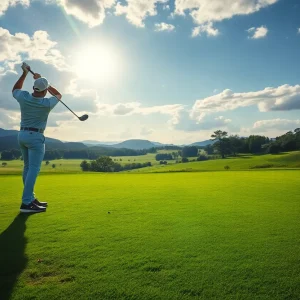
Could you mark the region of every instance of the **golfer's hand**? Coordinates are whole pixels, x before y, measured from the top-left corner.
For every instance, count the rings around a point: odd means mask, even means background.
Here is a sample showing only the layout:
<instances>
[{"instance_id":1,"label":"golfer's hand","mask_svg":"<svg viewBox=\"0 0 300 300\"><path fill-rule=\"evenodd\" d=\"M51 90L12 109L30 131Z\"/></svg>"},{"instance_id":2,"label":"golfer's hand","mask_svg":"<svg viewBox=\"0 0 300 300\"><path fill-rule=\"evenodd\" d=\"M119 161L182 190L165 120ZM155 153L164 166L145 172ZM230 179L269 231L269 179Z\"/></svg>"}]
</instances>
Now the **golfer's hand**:
<instances>
[{"instance_id":1,"label":"golfer's hand","mask_svg":"<svg viewBox=\"0 0 300 300\"><path fill-rule=\"evenodd\" d=\"M37 73L34 73L33 77L35 80L42 77L41 76L41 75Z\"/></svg>"},{"instance_id":2,"label":"golfer's hand","mask_svg":"<svg viewBox=\"0 0 300 300\"><path fill-rule=\"evenodd\" d=\"M21 67L24 73L27 74L29 72L30 68L30 66L24 62L23 63Z\"/></svg>"}]
</instances>

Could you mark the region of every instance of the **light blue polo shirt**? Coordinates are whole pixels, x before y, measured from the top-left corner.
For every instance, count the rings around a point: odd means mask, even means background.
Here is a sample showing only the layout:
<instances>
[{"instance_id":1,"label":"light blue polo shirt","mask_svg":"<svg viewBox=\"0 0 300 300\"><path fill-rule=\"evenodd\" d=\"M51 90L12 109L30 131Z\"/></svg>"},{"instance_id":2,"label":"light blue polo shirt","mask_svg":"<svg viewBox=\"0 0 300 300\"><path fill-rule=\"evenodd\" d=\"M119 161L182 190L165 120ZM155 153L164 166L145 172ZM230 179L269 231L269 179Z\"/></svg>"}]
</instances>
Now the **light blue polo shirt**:
<instances>
[{"instance_id":1,"label":"light blue polo shirt","mask_svg":"<svg viewBox=\"0 0 300 300\"><path fill-rule=\"evenodd\" d=\"M31 127L45 130L49 113L54 108L58 101L54 96L47 98L41 98L33 97L29 92L16 89L13 92L13 97L19 102L21 110L21 124L20 122L21 127Z\"/></svg>"}]
</instances>

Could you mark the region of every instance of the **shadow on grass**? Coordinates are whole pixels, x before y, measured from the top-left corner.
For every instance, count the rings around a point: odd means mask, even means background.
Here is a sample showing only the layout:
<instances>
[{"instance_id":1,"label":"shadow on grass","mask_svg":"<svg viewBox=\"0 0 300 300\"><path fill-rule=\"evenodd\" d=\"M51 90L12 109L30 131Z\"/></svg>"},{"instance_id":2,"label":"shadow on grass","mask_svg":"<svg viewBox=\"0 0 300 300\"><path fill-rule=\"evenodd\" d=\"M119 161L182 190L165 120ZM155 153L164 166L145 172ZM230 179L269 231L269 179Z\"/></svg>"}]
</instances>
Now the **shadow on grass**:
<instances>
[{"instance_id":1,"label":"shadow on grass","mask_svg":"<svg viewBox=\"0 0 300 300\"><path fill-rule=\"evenodd\" d=\"M27 264L27 258L25 254L25 250L27 242L25 235L26 225L26 221L30 215L19 214L9 226L7 229L0 234L0 299L5 300L10 299L13 289L17 281L19 276L24 270Z\"/></svg>"}]
</instances>

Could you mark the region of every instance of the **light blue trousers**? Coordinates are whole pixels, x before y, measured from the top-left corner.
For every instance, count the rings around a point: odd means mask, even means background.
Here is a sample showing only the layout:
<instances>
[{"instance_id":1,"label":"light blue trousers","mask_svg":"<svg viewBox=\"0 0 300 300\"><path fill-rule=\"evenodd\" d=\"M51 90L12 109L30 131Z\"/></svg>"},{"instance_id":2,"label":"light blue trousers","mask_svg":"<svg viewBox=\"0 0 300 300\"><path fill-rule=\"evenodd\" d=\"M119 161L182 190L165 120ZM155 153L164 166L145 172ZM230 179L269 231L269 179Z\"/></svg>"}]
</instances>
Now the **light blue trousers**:
<instances>
[{"instance_id":1,"label":"light blue trousers","mask_svg":"<svg viewBox=\"0 0 300 300\"><path fill-rule=\"evenodd\" d=\"M18 135L18 140L24 162L23 177L24 191L23 189L22 202L25 204L29 204L35 199L34 190L36 179L40 170L41 164L43 160L45 152L45 138L43 134L37 132L27 131L20 131Z\"/></svg>"}]
</instances>

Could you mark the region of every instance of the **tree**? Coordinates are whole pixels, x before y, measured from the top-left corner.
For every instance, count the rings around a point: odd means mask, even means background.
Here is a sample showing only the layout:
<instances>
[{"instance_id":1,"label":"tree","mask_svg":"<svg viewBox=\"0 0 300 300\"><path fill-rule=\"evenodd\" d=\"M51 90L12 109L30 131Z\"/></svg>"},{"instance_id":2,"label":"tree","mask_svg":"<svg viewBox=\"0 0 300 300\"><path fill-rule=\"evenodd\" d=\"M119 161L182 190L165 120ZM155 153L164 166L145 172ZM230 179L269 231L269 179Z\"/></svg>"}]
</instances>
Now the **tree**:
<instances>
[{"instance_id":1,"label":"tree","mask_svg":"<svg viewBox=\"0 0 300 300\"><path fill-rule=\"evenodd\" d=\"M2 166L4 167L7 166L7 162L2 162Z\"/></svg>"},{"instance_id":2,"label":"tree","mask_svg":"<svg viewBox=\"0 0 300 300\"><path fill-rule=\"evenodd\" d=\"M208 160L208 155L206 151L202 149L199 154L197 160L198 161L203 161Z\"/></svg>"},{"instance_id":3,"label":"tree","mask_svg":"<svg viewBox=\"0 0 300 300\"><path fill-rule=\"evenodd\" d=\"M172 155L175 160L177 160L179 155L178 150L177 152L173 151L175 152L172 152Z\"/></svg>"},{"instance_id":4,"label":"tree","mask_svg":"<svg viewBox=\"0 0 300 300\"><path fill-rule=\"evenodd\" d=\"M108 172L112 171L112 166L113 168L114 163L110 157L106 156L102 156L100 157L94 161L91 162L91 170L93 171L104 172Z\"/></svg>"},{"instance_id":5,"label":"tree","mask_svg":"<svg viewBox=\"0 0 300 300\"><path fill-rule=\"evenodd\" d=\"M14 158L13 153L11 151L5 150L6 151L2 151L1 156L1 160L13 160Z\"/></svg>"},{"instance_id":6,"label":"tree","mask_svg":"<svg viewBox=\"0 0 300 300\"><path fill-rule=\"evenodd\" d=\"M45 165L49 165L50 163L51 162L47 160L45 163Z\"/></svg>"},{"instance_id":7,"label":"tree","mask_svg":"<svg viewBox=\"0 0 300 300\"><path fill-rule=\"evenodd\" d=\"M53 170L56 166L56 164L52 164L52 165Z\"/></svg>"},{"instance_id":8,"label":"tree","mask_svg":"<svg viewBox=\"0 0 300 300\"><path fill-rule=\"evenodd\" d=\"M228 154L229 150L229 142L228 137L227 139L228 133L225 131L217 130L211 136L212 140L215 141L216 141L213 146L220 154L222 158L225 158L225 155Z\"/></svg>"},{"instance_id":9,"label":"tree","mask_svg":"<svg viewBox=\"0 0 300 300\"><path fill-rule=\"evenodd\" d=\"M280 145L277 143L271 143L267 145L266 149L266 153L272 154L276 154L280 153L281 149Z\"/></svg>"},{"instance_id":10,"label":"tree","mask_svg":"<svg viewBox=\"0 0 300 300\"><path fill-rule=\"evenodd\" d=\"M195 146L185 146L184 148L183 146L182 153L182 157L196 157L198 154L198 148Z\"/></svg>"},{"instance_id":11,"label":"tree","mask_svg":"<svg viewBox=\"0 0 300 300\"><path fill-rule=\"evenodd\" d=\"M22 154L20 150L18 149L12 149L11 152L12 154L14 159L19 159L20 158Z\"/></svg>"},{"instance_id":12,"label":"tree","mask_svg":"<svg viewBox=\"0 0 300 300\"><path fill-rule=\"evenodd\" d=\"M182 157L182 163L184 163L189 162L188 158L184 157Z\"/></svg>"},{"instance_id":13,"label":"tree","mask_svg":"<svg viewBox=\"0 0 300 300\"><path fill-rule=\"evenodd\" d=\"M207 153L209 155L213 154L214 148L213 149L213 144L208 144L210 145L206 145L204 148L204 149Z\"/></svg>"},{"instance_id":14,"label":"tree","mask_svg":"<svg viewBox=\"0 0 300 300\"><path fill-rule=\"evenodd\" d=\"M84 171L89 171L90 169L90 164L85 160L81 162L80 166L83 172Z\"/></svg>"},{"instance_id":15,"label":"tree","mask_svg":"<svg viewBox=\"0 0 300 300\"><path fill-rule=\"evenodd\" d=\"M164 153L158 153L160 154L156 154L155 158L157 161L166 160L171 160L173 159L172 154Z\"/></svg>"},{"instance_id":16,"label":"tree","mask_svg":"<svg viewBox=\"0 0 300 300\"><path fill-rule=\"evenodd\" d=\"M232 135L227 139L229 140L231 153L235 156L242 150L243 144L244 144L242 139L237 135Z\"/></svg>"},{"instance_id":17,"label":"tree","mask_svg":"<svg viewBox=\"0 0 300 300\"><path fill-rule=\"evenodd\" d=\"M248 141L249 149L250 153L261 153L262 151L262 145L270 143L269 142L269 138L268 138L264 136L256 135L251 135L248 137Z\"/></svg>"}]
</instances>

